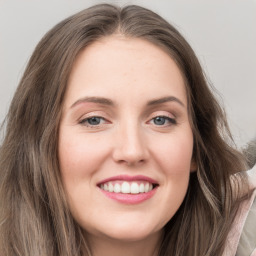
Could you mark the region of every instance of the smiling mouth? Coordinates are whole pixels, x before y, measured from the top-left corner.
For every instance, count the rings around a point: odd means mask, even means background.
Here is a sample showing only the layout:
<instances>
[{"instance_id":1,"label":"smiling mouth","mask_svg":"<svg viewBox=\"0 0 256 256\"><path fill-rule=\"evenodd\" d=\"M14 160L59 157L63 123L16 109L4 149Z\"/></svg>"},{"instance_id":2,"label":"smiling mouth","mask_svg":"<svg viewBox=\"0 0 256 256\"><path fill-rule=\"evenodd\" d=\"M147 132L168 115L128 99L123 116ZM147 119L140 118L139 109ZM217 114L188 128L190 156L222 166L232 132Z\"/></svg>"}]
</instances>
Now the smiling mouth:
<instances>
[{"instance_id":1,"label":"smiling mouth","mask_svg":"<svg viewBox=\"0 0 256 256\"><path fill-rule=\"evenodd\" d=\"M103 190L107 192L113 193L130 194L141 194L150 192L158 186L158 184L153 183L146 181L130 181L118 180L116 181L111 181L99 184L98 187Z\"/></svg>"}]
</instances>

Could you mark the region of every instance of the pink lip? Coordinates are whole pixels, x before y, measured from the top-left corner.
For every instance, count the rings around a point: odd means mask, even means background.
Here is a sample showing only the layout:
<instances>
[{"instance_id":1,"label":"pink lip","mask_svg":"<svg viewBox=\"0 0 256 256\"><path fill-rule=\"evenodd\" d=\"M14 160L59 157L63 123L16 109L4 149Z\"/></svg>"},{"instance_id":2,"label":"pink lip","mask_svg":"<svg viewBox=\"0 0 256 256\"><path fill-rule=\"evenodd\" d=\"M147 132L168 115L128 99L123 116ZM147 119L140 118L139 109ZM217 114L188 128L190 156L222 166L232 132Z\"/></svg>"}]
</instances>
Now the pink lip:
<instances>
[{"instance_id":1,"label":"pink lip","mask_svg":"<svg viewBox=\"0 0 256 256\"><path fill-rule=\"evenodd\" d=\"M103 180L98 183L97 185L98 185L111 181L121 180L130 181L147 181L153 184L158 184L157 181L153 180L153 179L146 176L140 175L133 176L123 175L117 175L119 176L114 176Z\"/></svg>"},{"instance_id":2,"label":"pink lip","mask_svg":"<svg viewBox=\"0 0 256 256\"><path fill-rule=\"evenodd\" d=\"M129 194L117 193L113 193L103 190L100 189L100 190L103 194L109 198L124 204L138 204L143 202L153 197L157 190L157 187L152 190L148 192L139 194Z\"/></svg>"},{"instance_id":3,"label":"pink lip","mask_svg":"<svg viewBox=\"0 0 256 256\"><path fill-rule=\"evenodd\" d=\"M109 198L121 203L126 204L138 204L143 202L153 197L157 190L158 186L152 190L148 192L144 193L134 194L130 194L118 193L110 192L103 190L99 188L101 192L106 196ZM141 175L132 176L124 175L117 175L119 176L114 176L103 180L98 183L97 186L99 187L99 185L107 182L120 180L131 181L145 181L149 182L153 184L158 184L157 181L151 178Z\"/></svg>"}]
</instances>

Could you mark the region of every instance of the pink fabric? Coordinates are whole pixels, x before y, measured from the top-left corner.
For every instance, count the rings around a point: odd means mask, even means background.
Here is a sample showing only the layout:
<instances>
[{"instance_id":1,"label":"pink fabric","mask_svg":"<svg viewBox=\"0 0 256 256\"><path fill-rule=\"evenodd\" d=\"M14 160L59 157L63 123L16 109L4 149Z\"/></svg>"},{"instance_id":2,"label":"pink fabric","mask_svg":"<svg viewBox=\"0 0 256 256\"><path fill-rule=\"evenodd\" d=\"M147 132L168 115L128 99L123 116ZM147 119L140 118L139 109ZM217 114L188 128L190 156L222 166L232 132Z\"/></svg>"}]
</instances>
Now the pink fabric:
<instances>
[{"instance_id":1,"label":"pink fabric","mask_svg":"<svg viewBox=\"0 0 256 256\"><path fill-rule=\"evenodd\" d=\"M251 255L249 256L256 256L256 247L255 249Z\"/></svg>"},{"instance_id":2,"label":"pink fabric","mask_svg":"<svg viewBox=\"0 0 256 256\"><path fill-rule=\"evenodd\" d=\"M236 254L237 249L239 241L244 225L250 209L254 200L256 196L256 191L255 189L250 199L244 202L243 202L237 215L234 221L233 227L232 227L227 240L227 244L223 256L235 256ZM256 247L252 254L247 256L256 256ZM255 180L253 180L252 183L252 187L255 188Z\"/></svg>"}]
</instances>

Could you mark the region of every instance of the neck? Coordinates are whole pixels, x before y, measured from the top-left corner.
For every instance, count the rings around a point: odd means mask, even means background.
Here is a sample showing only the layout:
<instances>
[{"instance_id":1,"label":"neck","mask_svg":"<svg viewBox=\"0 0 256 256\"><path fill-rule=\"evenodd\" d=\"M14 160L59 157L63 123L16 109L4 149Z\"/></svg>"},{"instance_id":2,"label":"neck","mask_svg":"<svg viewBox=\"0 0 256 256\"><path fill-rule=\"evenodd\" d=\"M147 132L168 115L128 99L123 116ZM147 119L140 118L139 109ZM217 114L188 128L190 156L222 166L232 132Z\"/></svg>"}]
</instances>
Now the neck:
<instances>
[{"instance_id":1,"label":"neck","mask_svg":"<svg viewBox=\"0 0 256 256\"><path fill-rule=\"evenodd\" d=\"M162 236L160 231L159 233L151 235L151 236L141 240L137 241L124 241L110 238L106 237L90 237L89 241L92 252L92 256L121 256L119 255L126 256L157 256L161 241Z\"/></svg>"}]
</instances>

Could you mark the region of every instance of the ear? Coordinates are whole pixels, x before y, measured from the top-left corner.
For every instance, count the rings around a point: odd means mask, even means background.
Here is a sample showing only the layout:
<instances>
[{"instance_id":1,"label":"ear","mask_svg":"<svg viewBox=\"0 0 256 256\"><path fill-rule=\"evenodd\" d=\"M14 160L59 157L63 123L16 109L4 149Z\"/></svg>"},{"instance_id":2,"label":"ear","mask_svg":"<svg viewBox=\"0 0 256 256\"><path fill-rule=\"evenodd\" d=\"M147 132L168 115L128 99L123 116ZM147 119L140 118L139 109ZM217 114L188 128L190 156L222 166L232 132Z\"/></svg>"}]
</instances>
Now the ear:
<instances>
[{"instance_id":1,"label":"ear","mask_svg":"<svg viewBox=\"0 0 256 256\"><path fill-rule=\"evenodd\" d=\"M196 163L195 159L192 159L191 162L190 168L190 172L196 172L198 168L197 161Z\"/></svg>"}]
</instances>

